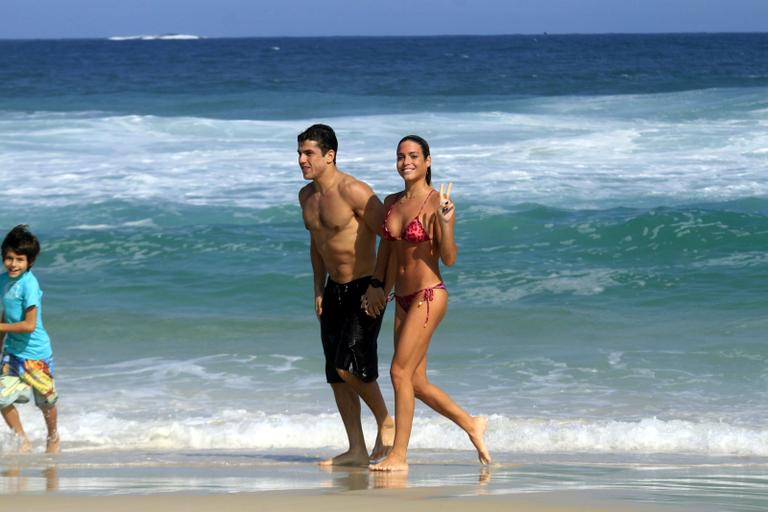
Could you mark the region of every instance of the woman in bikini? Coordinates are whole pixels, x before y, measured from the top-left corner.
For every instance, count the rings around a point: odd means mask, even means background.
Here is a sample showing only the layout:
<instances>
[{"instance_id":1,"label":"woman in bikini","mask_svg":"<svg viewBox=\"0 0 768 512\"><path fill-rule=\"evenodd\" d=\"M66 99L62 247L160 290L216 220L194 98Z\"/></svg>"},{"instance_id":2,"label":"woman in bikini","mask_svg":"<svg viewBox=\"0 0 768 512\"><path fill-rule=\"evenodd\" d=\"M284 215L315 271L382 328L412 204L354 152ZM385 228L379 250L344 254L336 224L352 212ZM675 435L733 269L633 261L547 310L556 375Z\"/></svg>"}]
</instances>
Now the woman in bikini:
<instances>
[{"instance_id":1,"label":"woman in bikini","mask_svg":"<svg viewBox=\"0 0 768 512\"><path fill-rule=\"evenodd\" d=\"M447 310L448 293L440 275L439 260L449 267L455 263L457 251L454 235L454 204L450 198L451 183L444 192L442 185L439 194L431 185L431 159L428 143L420 137L409 134L398 143L396 167L405 184L404 191L386 197L382 245L378 258L389 258L388 282L394 276L397 307L395 318L395 349L390 372L395 394L395 436L393 449L385 459L368 467L377 471L403 471L408 469L407 450L411 432L416 398L455 423L464 430L477 450L480 462L489 465L491 458L483 442L487 419L479 416L471 416L458 405L442 390L430 382L427 376L427 351L433 334Z\"/></svg>"}]
</instances>

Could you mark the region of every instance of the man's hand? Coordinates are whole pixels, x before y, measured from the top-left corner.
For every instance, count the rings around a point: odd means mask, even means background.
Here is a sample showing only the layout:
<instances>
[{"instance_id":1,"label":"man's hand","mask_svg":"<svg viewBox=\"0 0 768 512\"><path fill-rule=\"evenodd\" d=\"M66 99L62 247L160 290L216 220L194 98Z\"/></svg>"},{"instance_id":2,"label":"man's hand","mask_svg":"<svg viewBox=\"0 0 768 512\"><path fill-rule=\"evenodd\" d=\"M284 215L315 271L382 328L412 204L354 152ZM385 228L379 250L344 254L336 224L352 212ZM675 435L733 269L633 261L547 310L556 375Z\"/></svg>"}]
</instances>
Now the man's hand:
<instances>
[{"instance_id":1,"label":"man's hand","mask_svg":"<svg viewBox=\"0 0 768 512\"><path fill-rule=\"evenodd\" d=\"M322 315L322 305L323 299L322 295L315 297L315 312L318 319L320 319L321 315Z\"/></svg>"},{"instance_id":2,"label":"man's hand","mask_svg":"<svg viewBox=\"0 0 768 512\"><path fill-rule=\"evenodd\" d=\"M387 297L383 289L381 288L369 286L365 294L361 298L361 308L369 317L376 317L383 313L387 302Z\"/></svg>"}]
</instances>

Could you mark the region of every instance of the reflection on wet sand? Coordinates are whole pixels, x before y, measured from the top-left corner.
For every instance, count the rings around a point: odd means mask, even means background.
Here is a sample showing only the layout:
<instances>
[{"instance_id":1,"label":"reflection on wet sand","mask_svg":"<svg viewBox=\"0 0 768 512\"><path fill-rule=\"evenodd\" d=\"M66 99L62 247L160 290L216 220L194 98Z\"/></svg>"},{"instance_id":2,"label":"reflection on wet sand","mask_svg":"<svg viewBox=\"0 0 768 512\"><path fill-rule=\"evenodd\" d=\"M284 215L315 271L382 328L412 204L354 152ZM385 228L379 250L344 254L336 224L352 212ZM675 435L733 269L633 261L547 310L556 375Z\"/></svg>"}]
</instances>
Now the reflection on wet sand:
<instances>
[{"instance_id":1,"label":"reflection on wet sand","mask_svg":"<svg viewBox=\"0 0 768 512\"><path fill-rule=\"evenodd\" d=\"M478 479L478 485L476 489L476 494L478 496L487 494L487 486L491 481L491 471L490 467L486 466L482 466L480 469Z\"/></svg>"},{"instance_id":2,"label":"reflection on wet sand","mask_svg":"<svg viewBox=\"0 0 768 512\"><path fill-rule=\"evenodd\" d=\"M364 490L369 488L369 477L367 468L328 466L317 466L321 471L328 474L333 478L323 487L353 491L358 490Z\"/></svg>"},{"instance_id":3,"label":"reflection on wet sand","mask_svg":"<svg viewBox=\"0 0 768 512\"><path fill-rule=\"evenodd\" d=\"M377 471L371 472L372 480L372 488L379 489L402 489L408 487L408 472L400 471L394 472Z\"/></svg>"},{"instance_id":4,"label":"reflection on wet sand","mask_svg":"<svg viewBox=\"0 0 768 512\"><path fill-rule=\"evenodd\" d=\"M59 485L58 468L54 465L48 466L42 469L36 468L31 468L20 465L8 466L0 472L0 488L3 494L16 494L30 492L40 492L38 491L53 492L59 490ZM45 481L44 489L35 485L41 477Z\"/></svg>"},{"instance_id":5,"label":"reflection on wet sand","mask_svg":"<svg viewBox=\"0 0 768 512\"><path fill-rule=\"evenodd\" d=\"M323 487L338 489L344 491L354 491L370 489L402 489L410 487L423 485L424 476L414 476L410 471L399 471L391 472L377 471L371 472L366 468L331 466L319 466L321 471L333 477ZM485 486L491 481L491 469L486 466L480 468L477 480L476 495L486 494Z\"/></svg>"}]
</instances>

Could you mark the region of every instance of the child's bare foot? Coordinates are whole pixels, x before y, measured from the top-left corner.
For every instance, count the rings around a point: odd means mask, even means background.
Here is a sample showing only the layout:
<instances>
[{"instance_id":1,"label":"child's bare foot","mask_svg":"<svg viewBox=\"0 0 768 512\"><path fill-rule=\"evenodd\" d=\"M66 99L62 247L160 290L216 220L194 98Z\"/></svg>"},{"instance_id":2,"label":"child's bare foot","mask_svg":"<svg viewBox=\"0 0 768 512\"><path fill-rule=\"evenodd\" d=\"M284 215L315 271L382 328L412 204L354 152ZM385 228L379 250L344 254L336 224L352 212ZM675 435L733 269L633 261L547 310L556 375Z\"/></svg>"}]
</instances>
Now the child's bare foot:
<instances>
[{"instance_id":1,"label":"child's bare foot","mask_svg":"<svg viewBox=\"0 0 768 512\"><path fill-rule=\"evenodd\" d=\"M60 437L57 431L47 437L46 449L46 453L51 454L56 454L60 452Z\"/></svg>"},{"instance_id":2,"label":"child's bare foot","mask_svg":"<svg viewBox=\"0 0 768 512\"><path fill-rule=\"evenodd\" d=\"M320 466L365 466L368 462L368 456L367 451L351 451L351 450L334 457L324 460L319 463Z\"/></svg>"},{"instance_id":3,"label":"child's bare foot","mask_svg":"<svg viewBox=\"0 0 768 512\"><path fill-rule=\"evenodd\" d=\"M468 433L470 440L477 450L479 461L483 464L487 465L491 463L491 457L485 445L484 436L487 426L487 418L483 416L473 416L473 427Z\"/></svg>"},{"instance_id":4,"label":"child's bare foot","mask_svg":"<svg viewBox=\"0 0 768 512\"><path fill-rule=\"evenodd\" d=\"M395 432L395 426L394 419L389 415L384 421L378 433L375 444L370 456L370 460L373 461L379 460L388 455L392 448Z\"/></svg>"},{"instance_id":5,"label":"child's bare foot","mask_svg":"<svg viewBox=\"0 0 768 512\"><path fill-rule=\"evenodd\" d=\"M374 471L394 472L397 471L408 471L409 466L405 457L401 457L390 453L384 460L376 464L371 464L368 466L369 470Z\"/></svg>"},{"instance_id":6,"label":"child's bare foot","mask_svg":"<svg viewBox=\"0 0 768 512\"><path fill-rule=\"evenodd\" d=\"M31 444L29 440L25 434L17 434L17 453L23 454L31 452Z\"/></svg>"}]
</instances>

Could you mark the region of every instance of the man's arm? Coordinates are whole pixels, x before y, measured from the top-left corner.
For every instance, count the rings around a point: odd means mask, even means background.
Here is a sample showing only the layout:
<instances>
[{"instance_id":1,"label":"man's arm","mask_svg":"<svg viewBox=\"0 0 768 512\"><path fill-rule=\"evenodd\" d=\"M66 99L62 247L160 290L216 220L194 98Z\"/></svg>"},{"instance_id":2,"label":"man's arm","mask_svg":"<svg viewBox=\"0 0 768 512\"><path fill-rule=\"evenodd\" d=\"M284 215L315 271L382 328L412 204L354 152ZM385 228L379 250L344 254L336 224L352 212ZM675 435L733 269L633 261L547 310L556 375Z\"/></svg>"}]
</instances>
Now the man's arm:
<instances>
[{"instance_id":1,"label":"man's arm","mask_svg":"<svg viewBox=\"0 0 768 512\"><path fill-rule=\"evenodd\" d=\"M390 291L394 285L396 277L397 259L397 255L394 249L393 242L382 237L379 244L375 268L373 277L383 283L383 288L369 286L363 299L363 306L369 316L377 316L382 313L386 305ZM386 204L394 200L393 196L390 196L385 199L383 211L386 211ZM383 217L380 225L383 226Z\"/></svg>"},{"instance_id":2,"label":"man's arm","mask_svg":"<svg viewBox=\"0 0 768 512\"><path fill-rule=\"evenodd\" d=\"M396 260L396 256L392 250L392 242L382 238L379 244L376 262L376 266L372 277L384 285L381 287L370 285L362 299L363 310L370 316L374 317L380 315L384 311L389 293L394 283Z\"/></svg>"},{"instance_id":3,"label":"man's arm","mask_svg":"<svg viewBox=\"0 0 768 512\"><path fill-rule=\"evenodd\" d=\"M344 190L344 196L356 216L361 219L372 232L380 236L385 213L384 205L375 194L369 185L361 181L355 180L349 183Z\"/></svg>"},{"instance_id":4,"label":"man's arm","mask_svg":"<svg viewBox=\"0 0 768 512\"><path fill-rule=\"evenodd\" d=\"M352 180L344 188L344 196L354 213L368 228L372 233L381 236L385 212L384 206L368 184L358 180ZM390 258L391 247L388 241L381 239L379 246L373 278L384 283L384 288L369 286L366 292L361 298L361 308L370 316L377 316L383 312L386 305L388 292L391 287L386 285L387 265Z\"/></svg>"},{"instance_id":5,"label":"man's arm","mask_svg":"<svg viewBox=\"0 0 768 512\"><path fill-rule=\"evenodd\" d=\"M314 238L311 233L310 229L305 220L305 225L310 235L310 259L313 272L314 305L316 316L319 318L322 314L322 299L327 271L321 255L316 245ZM298 195L300 206L304 212L306 202L312 190L311 184L302 187Z\"/></svg>"},{"instance_id":6,"label":"man's arm","mask_svg":"<svg viewBox=\"0 0 768 512\"><path fill-rule=\"evenodd\" d=\"M327 272L326 268L321 255L315 244L314 238L311 237L310 252L310 256L313 272L314 294L314 305L316 315L319 319L322 314L322 302Z\"/></svg>"}]
</instances>

